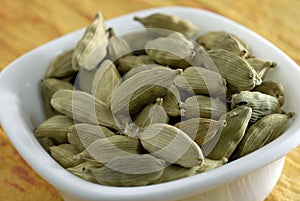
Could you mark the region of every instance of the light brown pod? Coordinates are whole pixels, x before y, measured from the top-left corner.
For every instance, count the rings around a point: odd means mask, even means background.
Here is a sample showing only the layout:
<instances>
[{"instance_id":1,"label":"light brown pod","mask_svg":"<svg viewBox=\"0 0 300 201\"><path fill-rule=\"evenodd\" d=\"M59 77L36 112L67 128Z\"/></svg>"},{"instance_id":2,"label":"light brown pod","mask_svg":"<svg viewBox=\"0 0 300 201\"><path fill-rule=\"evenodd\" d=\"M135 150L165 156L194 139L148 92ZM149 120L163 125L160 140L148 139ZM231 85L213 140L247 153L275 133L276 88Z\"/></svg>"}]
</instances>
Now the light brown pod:
<instances>
[{"instance_id":1,"label":"light brown pod","mask_svg":"<svg viewBox=\"0 0 300 201\"><path fill-rule=\"evenodd\" d=\"M35 136L38 137L47 137L54 140L59 143L63 143L67 142L67 135L69 127L74 124L73 120L70 118L64 115L56 115L48 119L41 123L35 131Z\"/></svg>"},{"instance_id":2,"label":"light brown pod","mask_svg":"<svg viewBox=\"0 0 300 201\"><path fill-rule=\"evenodd\" d=\"M252 109L248 107L244 106L240 106L232 110L227 113L220 119L225 119L227 123L226 127L222 129L223 130L214 137L211 141L204 145L205 146L204 150L209 153L207 157L214 160L222 160L224 157L228 159L232 154L242 139L244 135L250 119L252 113Z\"/></svg>"},{"instance_id":3,"label":"light brown pod","mask_svg":"<svg viewBox=\"0 0 300 201\"><path fill-rule=\"evenodd\" d=\"M87 27L82 37L77 44L74 51L72 61L72 66L74 70L84 69L87 70L91 70L95 68L103 59L106 55L107 52L106 49L108 41L105 31L105 25L104 20L102 14L98 12L99 13L96 13L94 21Z\"/></svg>"},{"instance_id":4,"label":"light brown pod","mask_svg":"<svg viewBox=\"0 0 300 201\"><path fill-rule=\"evenodd\" d=\"M186 99L184 103L181 103L181 108L185 110L185 114L184 117L188 119L191 118L199 118L199 117L211 119L210 118L217 120L223 115L227 112L227 107L225 103L218 99L201 95L196 95L190 97Z\"/></svg>"},{"instance_id":5,"label":"light brown pod","mask_svg":"<svg viewBox=\"0 0 300 201\"><path fill-rule=\"evenodd\" d=\"M182 33L184 35L187 37L192 37L198 32L198 28L193 24L187 20L181 19L176 16L169 15L161 13L156 13L143 18L141 18L136 16L135 15L134 20L138 21L143 24L146 28L152 28L165 29Z\"/></svg>"},{"instance_id":6,"label":"light brown pod","mask_svg":"<svg viewBox=\"0 0 300 201\"><path fill-rule=\"evenodd\" d=\"M187 134L193 140L200 146L201 146L209 141L214 137L216 133L220 131L225 127L226 127L226 121L224 120L220 120L218 121L210 119L200 118L191 118L191 119L179 122L174 125L174 126L178 128Z\"/></svg>"},{"instance_id":7,"label":"light brown pod","mask_svg":"<svg viewBox=\"0 0 300 201\"><path fill-rule=\"evenodd\" d=\"M114 159L104 166L104 167L96 169L91 169L92 176L94 176L98 183L106 185L115 186L143 186L151 183L156 180L160 178L163 172L164 165L164 161L157 159L150 155L128 155L130 156L119 157Z\"/></svg>"},{"instance_id":8,"label":"light brown pod","mask_svg":"<svg viewBox=\"0 0 300 201\"><path fill-rule=\"evenodd\" d=\"M196 166L201 165L203 161L203 157L202 152L198 145L185 133L179 129L173 126L166 124L162 124L158 123L154 124L148 126L145 130L139 133L138 132L138 136L144 149L146 149L150 154L162 159L168 162L180 165L184 167L192 167Z\"/></svg>"},{"instance_id":9,"label":"light brown pod","mask_svg":"<svg viewBox=\"0 0 300 201\"><path fill-rule=\"evenodd\" d=\"M80 91L64 90L59 90L53 95L51 100L51 104L56 110L65 115L78 121L83 123L98 124L104 126L110 127L110 128L118 130L114 119L111 112L106 104L89 94L85 92Z\"/></svg>"}]
</instances>

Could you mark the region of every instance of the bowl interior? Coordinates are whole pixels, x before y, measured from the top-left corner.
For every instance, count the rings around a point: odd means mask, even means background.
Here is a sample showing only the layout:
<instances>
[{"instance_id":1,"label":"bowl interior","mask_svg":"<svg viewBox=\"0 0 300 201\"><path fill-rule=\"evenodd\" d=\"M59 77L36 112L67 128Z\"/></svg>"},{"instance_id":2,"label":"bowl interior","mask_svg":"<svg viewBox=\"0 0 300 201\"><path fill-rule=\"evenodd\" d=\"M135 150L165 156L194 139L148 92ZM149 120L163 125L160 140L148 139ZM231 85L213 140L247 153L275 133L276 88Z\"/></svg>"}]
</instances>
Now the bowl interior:
<instances>
[{"instance_id":1,"label":"bowl interior","mask_svg":"<svg viewBox=\"0 0 300 201\"><path fill-rule=\"evenodd\" d=\"M297 137L300 127L300 121L298 117L295 118L293 123L283 135L268 145L257 151L242 158L217 169L206 173L177 181L156 185L144 187L124 188L118 188L117 192L115 191L116 187L107 187L86 182L70 174L58 165L43 149L39 144L33 135L33 131L45 118L43 112L39 88L40 82L50 62L59 54L74 47L82 35L84 30L82 29L61 37L31 51L10 64L0 75L0 121L8 136L18 151L31 166L43 177L54 186L59 189L77 194L84 191L89 197L106 196L113 195L117 198L125 195L130 197L133 192L137 199L141 196L154 193L163 192L167 195L171 192L186 193L181 190L183 186L191 186L190 190L202 189L202 190L229 180L231 178L237 177L263 166L283 156L297 146L300 142L300 138ZM212 13L198 9L178 7L165 7L141 11L123 16L107 21L107 27L114 27L117 33L125 33L133 30L142 29L141 25L133 20L133 15L145 16L155 12L162 12L171 14L189 20L198 26L201 34L213 30L224 30L235 34L243 39L250 47L255 56L275 61L279 64L276 68L269 71L268 78L281 82L286 90L286 101L284 108L287 112L292 111L300 115L300 108L297 103L300 99L300 92L297 88L300 84L300 71L298 66L285 54L273 45L253 32L227 19ZM230 177L225 175L230 172ZM139 188L138 194L135 189ZM197 185L197 187L191 185Z\"/></svg>"}]
</instances>

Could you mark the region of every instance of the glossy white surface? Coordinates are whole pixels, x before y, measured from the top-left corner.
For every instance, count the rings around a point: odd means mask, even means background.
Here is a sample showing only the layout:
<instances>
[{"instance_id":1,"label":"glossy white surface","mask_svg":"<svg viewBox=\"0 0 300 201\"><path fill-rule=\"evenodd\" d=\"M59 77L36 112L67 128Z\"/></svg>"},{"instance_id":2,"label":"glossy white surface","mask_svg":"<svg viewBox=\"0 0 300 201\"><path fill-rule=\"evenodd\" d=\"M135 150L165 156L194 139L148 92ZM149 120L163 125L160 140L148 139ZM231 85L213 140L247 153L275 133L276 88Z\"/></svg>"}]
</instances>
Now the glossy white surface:
<instances>
[{"instance_id":1,"label":"glossy white surface","mask_svg":"<svg viewBox=\"0 0 300 201\"><path fill-rule=\"evenodd\" d=\"M300 121L297 116L293 123L283 135L263 148L244 157L214 170L191 177L167 183L149 186L125 188L103 186L90 183L70 174L57 164L41 147L33 135L33 129L44 120L41 104L41 99L39 95L39 83L50 61L58 54L75 46L84 31L79 30L50 42L26 54L15 61L2 71L0 75L0 121L9 138L15 147L33 169L57 189L67 201L77 201L81 200L90 201L145 201L198 200L202 199L206 201L229 200L239 201L243 200L255 201L263 200L274 186L281 172L285 155L300 144ZM286 90L287 101L284 110L293 111L300 115L298 104L300 97L300 92L298 88L300 84L300 69L288 56L267 41L251 31L227 19L212 13L194 8L172 7L164 7L137 12L107 21L107 27L113 26L119 33L142 28L140 24L132 20L134 15L144 16L156 12L163 12L176 15L191 21L199 27L202 33L213 30L227 30L243 38L250 46L255 55L267 59L274 60L278 63L278 67L270 72L270 77L281 82Z\"/></svg>"}]
</instances>

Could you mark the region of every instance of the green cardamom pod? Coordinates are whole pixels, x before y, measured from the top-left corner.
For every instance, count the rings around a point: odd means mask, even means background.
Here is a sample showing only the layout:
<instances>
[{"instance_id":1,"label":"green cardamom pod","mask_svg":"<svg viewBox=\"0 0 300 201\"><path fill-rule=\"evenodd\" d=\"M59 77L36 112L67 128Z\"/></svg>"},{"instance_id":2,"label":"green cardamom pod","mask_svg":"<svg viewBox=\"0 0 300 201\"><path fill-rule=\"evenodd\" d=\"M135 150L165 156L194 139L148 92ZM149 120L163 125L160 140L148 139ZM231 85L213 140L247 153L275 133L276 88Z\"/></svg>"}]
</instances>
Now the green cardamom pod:
<instances>
[{"instance_id":1,"label":"green cardamom pod","mask_svg":"<svg viewBox=\"0 0 300 201\"><path fill-rule=\"evenodd\" d=\"M224 157L225 158L223 158L219 160L214 160L207 158L204 159L204 161L203 165L199 166L197 169L197 173L200 173L208 171L214 169L223 165L227 163L228 161L228 159Z\"/></svg>"},{"instance_id":2,"label":"green cardamom pod","mask_svg":"<svg viewBox=\"0 0 300 201\"><path fill-rule=\"evenodd\" d=\"M225 103L218 99L210 97L200 95L196 95L190 97L186 99L184 103L181 103L181 108L185 110L185 115L184 117L188 119L193 118L199 118L199 117L211 119L210 118L217 120L223 115L227 112L227 106Z\"/></svg>"},{"instance_id":3,"label":"green cardamom pod","mask_svg":"<svg viewBox=\"0 0 300 201\"><path fill-rule=\"evenodd\" d=\"M209 70L201 67L196 67L192 66L185 69L182 76L178 76L174 81L174 83L179 89L188 91L188 92L192 94L213 95L221 95L225 96L226 92L226 80L222 78L220 74L214 71Z\"/></svg>"},{"instance_id":4,"label":"green cardamom pod","mask_svg":"<svg viewBox=\"0 0 300 201\"><path fill-rule=\"evenodd\" d=\"M55 110L53 108L50 103L52 97L54 93L61 89L73 89L73 85L67 82L54 78L50 78L43 80L41 84L41 92L43 103L44 109L46 116L46 117L50 117L56 114Z\"/></svg>"},{"instance_id":5,"label":"green cardamom pod","mask_svg":"<svg viewBox=\"0 0 300 201\"><path fill-rule=\"evenodd\" d=\"M226 79L227 83L227 87L235 90L250 90L254 88L256 86L261 84L262 82L261 78L258 74L253 67L250 66L246 60L235 54L226 50L219 49L217 50L212 50L208 51L209 56L211 57L217 68L222 77Z\"/></svg>"},{"instance_id":6,"label":"green cardamom pod","mask_svg":"<svg viewBox=\"0 0 300 201\"><path fill-rule=\"evenodd\" d=\"M157 159L150 155L130 155L126 156L120 157L115 158L108 163L104 167L96 169L92 169L90 170L93 176L94 176L98 183L106 185L115 186L143 186L151 183L159 179L163 173L164 161Z\"/></svg>"},{"instance_id":7,"label":"green cardamom pod","mask_svg":"<svg viewBox=\"0 0 300 201\"><path fill-rule=\"evenodd\" d=\"M76 166L67 168L66 170L75 175L85 180L95 183L97 183L96 179L94 177L89 170L93 169L97 169L98 168L103 167L103 164L95 162L87 161Z\"/></svg>"},{"instance_id":8,"label":"green cardamom pod","mask_svg":"<svg viewBox=\"0 0 300 201\"><path fill-rule=\"evenodd\" d=\"M156 13L143 18L142 18L135 16L134 19L135 20L141 23L147 28L152 28L165 29L173 31L179 32L187 37L192 37L197 34L198 30L198 29L195 25L188 21L183 19L178 18L177 16L169 15L161 13Z\"/></svg>"},{"instance_id":9,"label":"green cardamom pod","mask_svg":"<svg viewBox=\"0 0 300 201\"><path fill-rule=\"evenodd\" d=\"M115 88L120 81L121 77L116 67L113 62L109 60L104 60L101 64L99 68L98 68L92 81L92 89L91 91L94 96L98 99L104 102L108 105L110 105L111 100L111 96Z\"/></svg>"},{"instance_id":10,"label":"green cardamom pod","mask_svg":"<svg viewBox=\"0 0 300 201\"><path fill-rule=\"evenodd\" d=\"M136 68L149 64L154 64L154 62L151 58L150 56L146 55L138 55L140 56L132 55L127 55L118 59L118 70L124 74L135 68Z\"/></svg>"},{"instance_id":11,"label":"green cardamom pod","mask_svg":"<svg viewBox=\"0 0 300 201\"><path fill-rule=\"evenodd\" d=\"M98 139L92 143L83 151L75 156L74 159L76 159L80 161L85 160L94 160L98 162L103 164L107 163L111 160L116 157L121 157L134 154L139 154L142 152L142 148L140 143L138 139L126 136L120 135L116 135L105 138Z\"/></svg>"},{"instance_id":12,"label":"green cardamom pod","mask_svg":"<svg viewBox=\"0 0 300 201\"><path fill-rule=\"evenodd\" d=\"M139 133L138 132L138 136L144 149L148 151L150 154L162 159L168 162L180 165L184 167L193 167L201 164L203 160L202 152L198 145L185 133L179 129L173 126L166 124L156 123L158 124L151 124L143 131Z\"/></svg>"},{"instance_id":13,"label":"green cardamom pod","mask_svg":"<svg viewBox=\"0 0 300 201\"><path fill-rule=\"evenodd\" d=\"M113 62L117 62L119 58L120 58L123 56L132 54L132 51L129 45L126 40L125 40L121 37L116 35L112 27L108 29L109 34L109 38L108 45L107 50L108 48L108 56Z\"/></svg>"},{"instance_id":14,"label":"green cardamom pod","mask_svg":"<svg viewBox=\"0 0 300 201\"><path fill-rule=\"evenodd\" d=\"M274 68L278 65L277 64L276 62L269 61L264 59L256 58L247 58L246 60L250 66L254 68L258 74L262 79L265 78L265 77L267 73L270 68Z\"/></svg>"},{"instance_id":15,"label":"green cardamom pod","mask_svg":"<svg viewBox=\"0 0 300 201\"><path fill-rule=\"evenodd\" d=\"M245 134L245 132L252 114L252 108L244 106L240 106L226 113L221 119L225 119L227 123L226 127L222 129L221 133L217 133L215 137L210 141L203 146L208 145L204 149L209 153L207 157L214 160L220 160L225 157L226 158L230 158L230 157L242 139Z\"/></svg>"},{"instance_id":16,"label":"green cardamom pod","mask_svg":"<svg viewBox=\"0 0 300 201\"><path fill-rule=\"evenodd\" d=\"M148 42L145 47L146 53L156 62L162 65L173 66L177 68L185 68L191 65L188 63L192 60L195 55L194 46L194 44L183 36L178 33L173 33L165 37L160 37L151 41Z\"/></svg>"},{"instance_id":17,"label":"green cardamom pod","mask_svg":"<svg viewBox=\"0 0 300 201\"><path fill-rule=\"evenodd\" d=\"M113 129L118 130L118 127L117 127L111 112L108 107L105 103L97 99L93 96L85 92L80 91L64 90L58 90L52 97L51 101L51 105L59 112L73 119L83 123L97 124L108 127Z\"/></svg>"},{"instance_id":18,"label":"green cardamom pod","mask_svg":"<svg viewBox=\"0 0 300 201\"><path fill-rule=\"evenodd\" d=\"M284 114L272 114L264 117L249 127L248 131L247 132L239 145L237 149L237 158L241 157L254 151L262 147L277 138L282 134L283 134L286 129L287 121L293 117L294 117L295 113L291 112L290 113Z\"/></svg>"},{"instance_id":19,"label":"green cardamom pod","mask_svg":"<svg viewBox=\"0 0 300 201\"><path fill-rule=\"evenodd\" d=\"M280 105L278 101L275 97L255 91L242 91L241 93L235 94L231 97L231 108L235 108L235 107L243 105L252 108L252 115L250 121L251 122L255 122L261 118L268 115L276 113L282 113L282 111Z\"/></svg>"},{"instance_id":20,"label":"green cardamom pod","mask_svg":"<svg viewBox=\"0 0 300 201\"><path fill-rule=\"evenodd\" d=\"M163 98L157 98L156 100L156 104L150 104L143 109L137 116L134 121L134 124L138 126L139 127L144 128L150 125L150 124L159 123L168 123L169 119L169 118L163 106Z\"/></svg>"},{"instance_id":21,"label":"green cardamom pod","mask_svg":"<svg viewBox=\"0 0 300 201\"><path fill-rule=\"evenodd\" d=\"M140 72L134 75L126 80L117 87L114 91L112 95L111 102L111 109L114 115L124 114L129 116L134 115L141 111L145 106L151 103L155 102L157 97L163 97L166 93L168 89L171 85L173 80L183 71L179 69L175 70L163 67L157 67L152 69Z\"/></svg>"},{"instance_id":22,"label":"green cardamom pod","mask_svg":"<svg viewBox=\"0 0 300 201\"><path fill-rule=\"evenodd\" d=\"M282 105L283 107L285 100L285 92L283 87L281 83L274 81L268 80L270 81L263 81L262 84L254 88L252 91L256 91L276 97L281 107Z\"/></svg>"},{"instance_id":23,"label":"green cardamom pod","mask_svg":"<svg viewBox=\"0 0 300 201\"><path fill-rule=\"evenodd\" d=\"M163 98L164 102L163 106L167 114L172 117L180 116L184 116L184 110L180 108L181 99L179 90L178 89L173 83L167 92L164 96Z\"/></svg>"},{"instance_id":24,"label":"green cardamom pod","mask_svg":"<svg viewBox=\"0 0 300 201\"><path fill-rule=\"evenodd\" d=\"M36 130L35 131L35 136L38 137L47 137L54 140L58 143L63 143L67 142L67 135L69 127L74 124L73 120L70 118L66 116L62 115L56 115L54 116L49 118L40 124Z\"/></svg>"},{"instance_id":25,"label":"green cardamom pod","mask_svg":"<svg viewBox=\"0 0 300 201\"><path fill-rule=\"evenodd\" d=\"M80 90L85 92L90 93L92 92L92 80L94 79L95 75L96 71L97 73L98 68L95 68L91 70L80 69L77 74L75 82L75 86L78 86Z\"/></svg>"},{"instance_id":26,"label":"green cardamom pod","mask_svg":"<svg viewBox=\"0 0 300 201\"><path fill-rule=\"evenodd\" d=\"M220 120L218 121L210 119L200 118L191 118L191 119L176 123L174 126L178 128L184 132L193 140L200 146L201 146L209 141L215 136L217 132L222 130L226 125L226 121L224 120Z\"/></svg>"},{"instance_id":27,"label":"green cardamom pod","mask_svg":"<svg viewBox=\"0 0 300 201\"><path fill-rule=\"evenodd\" d=\"M80 152L70 144L60 144L62 145L54 146L50 147L50 153L51 155L62 167L67 168L79 165L81 163L72 158Z\"/></svg>"},{"instance_id":28,"label":"green cardamom pod","mask_svg":"<svg viewBox=\"0 0 300 201\"><path fill-rule=\"evenodd\" d=\"M102 14L98 12L97 14L96 12L95 18L91 25L88 26L85 31L82 37L77 44L74 51L72 59L72 65L73 69L77 71L77 70L81 69L90 70L94 69L104 58L105 57L107 52L106 49L108 41L105 31L105 25L104 20Z\"/></svg>"},{"instance_id":29,"label":"green cardamom pod","mask_svg":"<svg viewBox=\"0 0 300 201\"><path fill-rule=\"evenodd\" d=\"M69 127L69 131L67 135L68 141L71 144L75 146L78 150L82 151L88 147L91 144L98 139L113 136L115 135L115 133L107 128L103 126L97 125L88 124L80 123L81 124L76 124Z\"/></svg>"},{"instance_id":30,"label":"green cardamom pod","mask_svg":"<svg viewBox=\"0 0 300 201\"><path fill-rule=\"evenodd\" d=\"M52 61L45 74L45 78L62 78L70 76L74 74L75 74L76 71L72 68L72 60L74 49L71 49L60 54Z\"/></svg>"}]
</instances>

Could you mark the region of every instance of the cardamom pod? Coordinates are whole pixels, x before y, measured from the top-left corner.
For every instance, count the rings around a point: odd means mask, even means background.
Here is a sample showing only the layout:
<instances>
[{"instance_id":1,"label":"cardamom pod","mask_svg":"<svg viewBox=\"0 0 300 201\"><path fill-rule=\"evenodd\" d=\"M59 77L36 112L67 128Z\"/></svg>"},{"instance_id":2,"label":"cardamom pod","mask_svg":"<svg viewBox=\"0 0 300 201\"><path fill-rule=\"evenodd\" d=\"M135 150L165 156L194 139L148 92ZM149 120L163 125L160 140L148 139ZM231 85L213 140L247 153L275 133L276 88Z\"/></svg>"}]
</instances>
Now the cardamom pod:
<instances>
[{"instance_id":1,"label":"cardamom pod","mask_svg":"<svg viewBox=\"0 0 300 201\"><path fill-rule=\"evenodd\" d=\"M46 72L44 77L47 78L62 78L67 77L74 74L76 72L72 67L72 60L74 49L71 49L60 54L52 61Z\"/></svg>"},{"instance_id":2,"label":"cardamom pod","mask_svg":"<svg viewBox=\"0 0 300 201\"><path fill-rule=\"evenodd\" d=\"M230 158L230 157L242 139L244 135L250 119L253 110L249 107L244 106L240 106L226 113L221 119L225 119L227 123L226 127L220 132L215 135L214 139L205 144L203 148L208 153L207 158L215 160L220 160L225 157L226 158Z\"/></svg>"},{"instance_id":3,"label":"cardamom pod","mask_svg":"<svg viewBox=\"0 0 300 201\"><path fill-rule=\"evenodd\" d=\"M95 75L96 71L97 73L98 68L95 68L91 70L80 69L77 74L75 82L75 86L78 86L80 90L85 92L90 93L92 92L92 80L94 79Z\"/></svg>"},{"instance_id":4,"label":"cardamom pod","mask_svg":"<svg viewBox=\"0 0 300 201\"><path fill-rule=\"evenodd\" d=\"M90 169L91 173L100 184L108 185L113 186L141 186L149 184L159 179L163 173L164 161L157 159L153 156L146 154L148 155L131 155L120 157L115 158L103 167L96 169Z\"/></svg>"},{"instance_id":5,"label":"cardamom pod","mask_svg":"<svg viewBox=\"0 0 300 201\"><path fill-rule=\"evenodd\" d=\"M183 178L195 175L196 173L197 175L197 171L199 167L200 166L191 167L193 168L186 168L179 165L170 165L164 168L162 176L157 180L152 183L153 184L155 184L167 182Z\"/></svg>"},{"instance_id":6,"label":"cardamom pod","mask_svg":"<svg viewBox=\"0 0 300 201\"><path fill-rule=\"evenodd\" d=\"M247 132L239 145L237 149L237 158L241 157L250 153L256 150L269 143L280 136L282 134L283 134L286 129L287 121L293 117L294 117L295 113L291 112L290 112L286 114L273 114L266 116L259 120L257 122L250 126Z\"/></svg>"},{"instance_id":7,"label":"cardamom pod","mask_svg":"<svg viewBox=\"0 0 300 201\"><path fill-rule=\"evenodd\" d=\"M176 76L182 72L182 69L173 70L168 68L162 67L157 67L152 69L140 72L134 75L126 80L117 87L114 91L112 95L111 102L111 109L114 115L124 114L129 116L137 114L142 108L151 103L155 102L156 98L164 96L171 85Z\"/></svg>"},{"instance_id":8,"label":"cardamom pod","mask_svg":"<svg viewBox=\"0 0 300 201\"><path fill-rule=\"evenodd\" d=\"M265 77L267 73L270 68L274 68L278 65L277 64L276 62L269 61L264 59L256 58L247 58L246 60L250 66L254 68L258 74L262 79L265 78Z\"/></svg>"},{"instance_id":9,"label":"cardamom pod","mask_svg":"<svg viewBox=\"0 0 300 201\"><path fill-rule=\"evenodd\" d=\"M117 62L119 58L120 58L123 56L132 54L132 51L129 45L126 40L125 40L121 37L116 35L112 27L108 29L109 34L109 38L108 45L107 50L108 48L108 56L113 62Z\"/></svg>"},{"instance_id":10,"label":"cardamom pod","mask_svg":"<svg viewBox=\"0 0 300 201\"><path fill-rule=\"evenodd\" d=\"M217 67L218 70L221 75L226 79L227 83L227 87L236 90L250 90L254 88L255 86L260 85L262 81L261 78L255 70L250 66L246 60L233 53L226 50L219 49L217 50L212 50L208 51L209 56L211 57Z\"/></svg>"},{"instance_id":11,"label":"cardamom pod","mask_svg":"<svg viewBox=\"0 0 300 201\"><path fill-rule=\"evenodd\" d=\"M52 97L54 93L61 89L73 89L73 85L67 82L54 78L47 78L49 79L42 80L41 87L41 92L43 103L44 109L46 116L46 117L50 117L56 114L55 110L53 108L50 103Z\"/></svg>"},{"instance_id":12,"label":"cardamom pod","mask_svg":"<svg viewBox=\"0 0 300 201\"><path fill-rule=\"evenodd\" d=\"M204 158L204 161L203 165L198 167L197 169L197 173L200 173L208 171L214 169L223 165L227 163L228 161L228 159L224 157L225 158L223 158L219 160L213 160L208 158Z\"/></svg>"},{"instance_id":13,"label":"cardamom pod","mask_svg":"<svg viewBox=\"0 0 300 201\"><path fill-rule=\"evenodd\" d=\"M227 107L225 103L218 99L201 95L196 95L186 99L184 103L181 103L181 108L185 110L185 115L184 117L188 119L193 118L199 118L199 117L211 119L210 118L217 120L223 115L227 112Z\"/></svg>"},{"instance_id":14,"label":"cardamom pod","mask_svg":"<svg viewBox=\"0 0 300 201\"><path fill-rule=\"evenodd\" d=\"M75 156L74 159L76 159L80 161L88 159L96 160L98 162L103 164L107 163L111 160L116 157L121 157L134 154L140 154L142 151L142 147L138 139L126 136L120 135L115 135L110 137L98 139L92 143L83 151Z\"/></svg>"},{"instance_id":15,"label":"cardamom pod","mask_svg":"<svg viewBox=\"0 0 300 201\"><path fill-rule=\"evenodd\" d=\"M246 56L250 56L250 50L248 46L245 42L235 35L231 33L224 31L211 31L199 36L196 40L197 43L202 46L207 50L218 49L224 49L230 51L235 51L239 56L245 50L247 55L243 55ZM222 44L217 44L218 42ZM226 43L228 44L224 44L224 42ZM229 38L229 41L225 41L228 40Z\"/></svg>"},{"instance_id":16,"label":"cardamom pod","mask_svg":"<svg viewBox=\"0 0 300 201\"><path fill-rule=\"evenodd\" d=\"M255 122L261 118L268 115L276 113L282 113L282 111L280 105L278 101L275 97L256 91L242 91L241 93L235 94L231 97L231 108L235 108L235 107L243 105L252 108L252 115L250 121L251 122Z\"/></svg>"},{"instance_id":17,"label":"cardamom pod","mask_svg":"<svg viewBox=\"0 0 300 201\"><path fill-rule=\"evenodd\" d=\"M268 80L270 81L263 81L261 85L255 87L252 91L257 91L265 94L270 95L277 98L278 102L279 102L280 106L283 106L285 101L285 94L284 89L281 83L274 81Z\"/></svg>"},{"instance_id":18,"label":"cardamom pod","mask_svg":"<svg viewBox=\"0 0 300 201\"><path fill-rule=\"evenodd\" d=\"M75 175L85 180L95 183L97 183L96 179L94 177L89 170L98 168L103 167L103 164L95 162L87 161L76 166L67 168L66 170Z\"/></svg>"},{"instance_id":19,"label":"cardamom pod","mask_svg":"<svg viewBox=\"0 0 300 201\"><path fill-rule=\"evenodd\" d=\"M80 91L64 90L58 90L52 97L51 101L51 105L59 112L73 119L83 123L97 124L108 127L113 129L118 130L111 112L108 108L106 104L89 94L85 92Z\"/></svg>"},{"instance_id":20,"label":"cardamom pod","mask_svg":"<svg viewBox=\"0 0 300 201\"><path fill-rule=\"evenodd\" d=\"M122 79L124 81L128 79L134 75L140 72L142 72L148 70L153 69L157 67L160 67L169 68L166 66L155 64L146 64L148 65L143 65L139 67L136 67L132 69L123 76Z\"/></svg>"},{"instance_id":21,"label":"cardamom pod","mask_svg":"<svg viewBox=\"0 0 300 201\"><path fill-rule=\"evenodd\" d=\"M62 167L67 168L79 165L81 163L73 159L73 158L79 151L71 145L69 144L60 144L62 145L54 146L50 147L50 153L51 155Z\"/></svg>"},{"instance_id":22,"label":"cardamom pod","mask_svg":"<svg viewBox=\"0 0 300 201\"><path fill-rule=\"evenodd\" d=\"M167 92L163 97L164 102L163 106L167 114L172 117L180 116L184 116L184 110L179 107L181 106L179 106L181 102L180 93L177 87L176 87L173 83Z\"/></svg>"},{"instance_id":23,"label":"cardamom pod","mask_svg":"<svg viewBox=\"0 0 300 201\"><path fill-rule=\"evenodd\" d=\"M154 64L154 62L151 58L150 56L146 55L141 55L137 56L133 55L127 55L118 59L118 70L124 74L135 68L136 68L149 64Z\"/></svg>"},{"instance_id":24,"label":"cardamom pod","mask_svg":"<svg viewBox=\"0 0 300 201\"><path fill-rule=\"evenodd\" d=\"M104 20L102 15L100 12L96 13L94 21L87 27L82 37L77 44L74 51L72 59L72 65L73 69L77 71L77 70L81 69L90 70L94 69L104 58L105 57L107 52L106 49L108 41L105 31L105 25Z\"/></svg>"},{"instance_id":25,"label":"cardamom pod","mask_svg":"<svg viewBox=\"0 0 300 201\"><path fill-rule=\"evenodd\" d=\"M44 149L48 152L50 151L50 147L54 146L54 142L55 144L54 140L48 137L36 137L38 141Z\"/></svg>"},{"instance_id":26,"label":"cardamom pod","mask_svg":"<svg viewBox=\"0 0 300 201\"><path fill-rule=\"evenodd\" d=\"M188 92L192 94L213 95L223 95L225 98L226 92L226 81L219 73L200 67L199 67L192 66L185 69L182 76L178 76L174 81L174 83L179 89L188 91Z\"/></svg>"},{"instance_id":27,"label":"cardamom pod","mask_svg":"<svg viewBox=\"0 0 300 201\"><path fill-rule=\"evenodd\" d=\"M107 128L103 126L89 124L79 123L81 124L76 124L69 127L69 131L67 135L68 141L71 144L75 146L78 150L82 151L91 144L98 139L113 136L115 135L115 133Z\"/></svg>"},{"instance_id":28,"label":"cardamom pod","mask_svg":"<svg viewBox=\"0 0 300 201\"><path fill-rule=\"evenodd\" d=\"M224 120L220 120L218 121L210 119L200 118L191 118L191 119L184 121L176 123L174 126L178 128L184 132L193 140L200 146L201 146L209 141L214 137L216 133L222 130L226 125L226 121Z\"/></svg>"},{"instance_id":29,"label":"cardamom pod","mask_svg":"<svg viewBox=\"0 0 300 201\"><path fill-rule=\"evenodd\" d=\"M196 53L194 57L191 62L192 66L200 66L213 71L218 72L217 68L215 64L206 51L203 46L199 46L195 45L195 53Z\"/></svg>"},{"instance_id":30,"label":"cardamom pod","mask_svg":"<svg viewBox=\"0 0 300 201\"><path fill-rule=\"evenodd\" d=\"M219 49L223 49L234 53L244 58L248 56L248 52L247 48L242 45L236 37L232 34L226 33L227 34L223 34L216 36L212 42L211 47L212 50Z\"/></svg>"},{"instance_id":31,"label":"cardamom pod","mask_svg":"<svg viewBox=\"0 0 300 201\"><path fill-rule=\"evenodd\" d=\"M150 124L159 123L168 123L169 119L169 118L163 106L163 98L157 98L156 100L156 104L150 104L143 109L137 116L134 121L134 124L140 127L144 128L150 125Z\"/></svg>"},{"instance_id":32,"label":"cardamom pod","mask_svg":"<svg viewBox=\"0 0 300 201\"><path fill-rule=\"evenodd\" d=\"M109 60L104 60L101 64L99 68L98 68L92 81L92 89L91 91L94 96L98 99L104 102L108 105L110 105L111 100L110 100L114 89L121 79L121 77L116 67L113 62Z\"/></svg>"},{"instance_id":33,"label":"cardamom pod","mask_svg":"<svg viewBox=\"0 0 300 201\"><path fill-rule=\"evenodd\" d=\"M66 116L62 115L56 115L54 116L49 118L42 122L35 131L35 136L38 137L47 137L54 140L59 143L63 143L67 142L67 135L69 127L74 123L72 119Z\"/></svg>"},{"instance_id":34,"label":"cardamom pod","mask_svg":"<svg viewBox=\"0 0 300 201\"><path fill-rule=\"evenodd\" d=\"M191 65L188 63L192 60L195 55L194 46L194 44L183 36L178 33L173 33L165 37L160 37L158 38L148 42L145 47L146 53L156 62L162 65L173 66L177 68L184 68Z\"/></svg>"},{"instance_id":35,"label":"cardamom pod","mask_svg":"<svg viewBox=\"0 0 300 201\"><path fill-rule=\"evenodd\" d=\"M202 152L198 145L185 133L179 129L173 126L166 124L157 123L155 124L151 124L143 131L139 133L138 132L138 136L144 149L146 149L150 154L162 159L170 163L174 163L180 165L184 167L193 167L202 164L203 158Z\"/></svg>"},{"instance_id":36,"label":"cardamom pod","mask_svg":"<svg viewBox=\"0 0 300 201\"><path fill-rule=\"evenodd\" d=\"M182 19L178 18L177 16L169 15L161 13L156 13L143 18L142 18L135 16L134 19L135 20L141 23L147 28L152 28L165 29L173 31L179 32L187 37L192 37L197 34L198 30L198 28L193 24L189 21Z\"/></svg>"}]
</instances>

